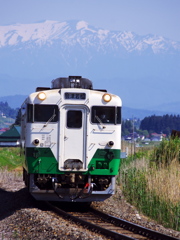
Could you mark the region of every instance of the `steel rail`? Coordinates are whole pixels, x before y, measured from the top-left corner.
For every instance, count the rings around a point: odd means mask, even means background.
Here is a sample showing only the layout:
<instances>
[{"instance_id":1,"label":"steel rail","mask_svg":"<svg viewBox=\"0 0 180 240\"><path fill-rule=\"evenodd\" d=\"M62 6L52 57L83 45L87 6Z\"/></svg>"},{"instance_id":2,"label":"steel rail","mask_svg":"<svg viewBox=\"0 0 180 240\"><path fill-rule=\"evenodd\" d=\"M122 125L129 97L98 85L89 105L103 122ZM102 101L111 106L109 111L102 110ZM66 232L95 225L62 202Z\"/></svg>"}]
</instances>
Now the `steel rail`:
<instances>
[{"instance_id":1,"label":"steel rail","mask_svg":"<svg viewBox=\"0 0 180 240\"><path fill-rule=\"evenodd\" d=\"M93 208L89 208L89 211L87 216L83 216L83 214L78 212L72 213L67 212L52 204L48 202L45 203L52 209L52 210L65 218L83 226L88 229L95 232L98 232L113 239L124 240L146 239L163 240L179 240L175 238L167 235L165 235L160 233L140 226L141 225L134 224L125 220L117 218L99 211ZM115 231L110 230L112 229L107 229L109 226L106 225L105 227L100 226L100 222L99 224L95 224L91 222L90 221L90 216L91 212L96 217L97 217L107 223L112 224L115 226L125 230L129 231L129 233L124 233L127 234L127 235L126 235L116 232L117 229L113 228ZM139 235L137 239L137 234ZM76 217L75 214L76 213Z\"/></svg>"},{"instance_id":2,"label":"steel rail","mask_svg":"<svg viewBox=\"0 0 180 240\"><path fill-rule=\"evenodd\" d=\"M109 230L99 226L91 223L71 214L55 206L48 202L45 203L52 209L52 210L65 218L83 226L88 229L95 232L98 232L104 235L113 238L111 239L124 240L137 240L137 238L134 238L112 231Z\"/></svg>"},{"instance_id":3,"label":"steel rail","mask_svg":"<svg viewBox=\"0 0 180 240\"><path fill-rule=\"evenodd\" d=\"M96 214L101 217L105 220L114 224L117 226L119 226L129 230L133 232L135 232L141 235L146 236L152 239L163 240L178 240L178 239L168 235L163 234L158 232L141 226L130 222L122 219L120 219L105 213L93 208L89 209Z\"/></svg>"}]
</instances>

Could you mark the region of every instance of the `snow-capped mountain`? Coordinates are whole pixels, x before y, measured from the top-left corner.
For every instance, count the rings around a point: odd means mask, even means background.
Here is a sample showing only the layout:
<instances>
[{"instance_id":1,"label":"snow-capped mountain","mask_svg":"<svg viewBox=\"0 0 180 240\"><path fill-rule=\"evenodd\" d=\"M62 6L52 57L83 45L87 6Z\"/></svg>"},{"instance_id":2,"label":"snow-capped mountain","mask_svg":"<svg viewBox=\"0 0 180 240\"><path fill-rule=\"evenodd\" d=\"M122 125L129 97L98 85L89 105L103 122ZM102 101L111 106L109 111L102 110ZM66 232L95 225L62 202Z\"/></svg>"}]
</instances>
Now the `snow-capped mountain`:
<instances>
[{"instance_id":1,"label":"snow-capped mountain","mask_svg":"<svg viewBox=\"0 0 180 240\"><path fill-rule=\"evenodd\" d=\"M0 26L0 82L4 81L6 84L4 89L0 89L0 95L9 95L10 85L12 90L16 89L15 95L22 92L26 94L38 85L45 86L49 86L52 79L56 77L72 75L81 75L95 81L95 87L106 88L124 97L124 98L130 105L140 103L146 99L149 105L153 105L158 101L158 105L163 101L165 101L168 94L172 94L174 102L180 99L178 90L180 74L180 43L160 36L156 36L151 34L142 36L132 32L122 31L112 31L89 26L87 22L83 21L70 21L66 22L50 21L44 21L44 22L28 24L19 24L4 26ZM164 97L160 96L161 91ZM136 93L141 91L141 95ZM136 99L136 102L132 99Z\"/></svg>"},{"instance_id":2,"label":"snow-capped mountain","mask_svg":"<svg viewBox=\"0 0 180 240\"><path fill-rule=\"evenodd\" d=\"M174 51L180 50L180 43L166 39L161 36L155 36L151 35L141 36L131 32L125 32L111 31L102 29L98 29L88 25L88 23L84 21L56 22L58 21L45 21L45 22L30 24L20 24L5 26L0 26L0 48L9 47L23 47L30 48L35 47L50 46L57 43L63 46L74 46L78 44L83 48L87 48L96 47L98 52L107 48L115 51L119 49L124 50L127 52L142 52L149 49L155 54L176 50Z\"/></svg>"}]
</instances>

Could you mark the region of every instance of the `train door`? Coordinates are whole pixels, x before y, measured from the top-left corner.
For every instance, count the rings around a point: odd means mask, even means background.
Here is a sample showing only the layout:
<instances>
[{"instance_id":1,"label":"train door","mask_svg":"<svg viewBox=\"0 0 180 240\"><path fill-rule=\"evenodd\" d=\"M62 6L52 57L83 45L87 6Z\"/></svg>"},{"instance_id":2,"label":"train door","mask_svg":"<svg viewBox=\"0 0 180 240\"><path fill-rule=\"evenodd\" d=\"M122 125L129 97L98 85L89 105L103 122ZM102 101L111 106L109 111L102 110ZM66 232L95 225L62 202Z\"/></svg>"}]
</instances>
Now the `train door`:
<instances>
[{"instance_id":1,"label":"train door","mask_svg":"<svg viewBox=\"0 0 180 240\"><path fill-rule=\"evenodd\" d=\"M87 136L86 138L87 132L87 109L83 106L78 107L73 105L73 106L68 105L70 106L63 107L62 111L61 112L61 123L60 127L61 131L60 138L60 164L59 169L62 170L81 170L86 168L86 154Z\"/></svg>"}]
</instances>

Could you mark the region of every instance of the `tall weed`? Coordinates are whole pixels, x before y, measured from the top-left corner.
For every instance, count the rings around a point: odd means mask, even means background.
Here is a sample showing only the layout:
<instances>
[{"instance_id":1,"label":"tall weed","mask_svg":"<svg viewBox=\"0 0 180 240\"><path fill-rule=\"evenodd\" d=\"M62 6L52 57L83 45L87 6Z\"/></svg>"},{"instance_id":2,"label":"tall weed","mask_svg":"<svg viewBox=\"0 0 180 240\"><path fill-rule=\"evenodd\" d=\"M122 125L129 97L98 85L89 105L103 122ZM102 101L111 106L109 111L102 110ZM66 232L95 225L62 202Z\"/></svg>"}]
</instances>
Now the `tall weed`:
<instances>
[{"instance_id":1,"label":"tall weed","mask_svg":"<svg viewBox=\"0 0 180 240\"><path fill-rule=\"evenodd\" d=\"M150 159L152 163L153 161L158 167L167 166L173 161L179 161L180 163L180 138L171 138L168 140L163 140L159 146L154 148L153 154L152 152Z\"/></svg>"},{"instance_id":2,"label":"tall weed","mask_svg":"<svg viewBox=\"0 0 180 240\"><path fill-rule=\"evenodd\" d=\"M180 173L179 150L178 146L180 142L178 138L174 142L170 141L164 141L160 144L159 148L156 148L151 155L150 159L151 160L147 159L148 154L146 155L142 154L131 156L126 160L125 159L122 161L120 173L120 181L122 186L123 192L127 200L145 214L150 217L156 220L163 225L174 229L180 231ZM152 156L155 161L153 162L156 164L152 164ZM170 154L172 150L174 153ZM156 163L156 158L158 160Z\"/></svg>"},{"instance_id":3,"label":"tall weed","mask_svg":"<svg viewBox=\"0 0 180 240\"><path fill-rule=\"evenodd\" d=\"M158 192L156 192L156 189L150 189L148 185L147 178L148 174L145 170L141 170L133 168L125 172L127 173L123 175L123 180L122 184L123 188L123 192L128 202L137 207L140 211L158 222L162 224L166 227L169 227L174 229L180 231L180 200L175 202L165 199L163 195ZM157 183L154 184L158 185Z\"/></svg>"}]
</instances>

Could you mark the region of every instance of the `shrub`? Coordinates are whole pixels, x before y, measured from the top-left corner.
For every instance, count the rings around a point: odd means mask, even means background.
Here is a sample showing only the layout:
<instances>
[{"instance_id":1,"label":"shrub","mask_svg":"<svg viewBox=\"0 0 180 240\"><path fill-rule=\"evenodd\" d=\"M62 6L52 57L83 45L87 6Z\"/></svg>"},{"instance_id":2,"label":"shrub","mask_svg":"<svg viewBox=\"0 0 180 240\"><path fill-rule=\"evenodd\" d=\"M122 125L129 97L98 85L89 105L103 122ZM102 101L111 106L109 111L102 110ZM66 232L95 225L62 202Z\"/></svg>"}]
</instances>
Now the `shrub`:
<instances>
[{"instance_id":1,"label":"shrub","mask_svg":"<svg viewBox=\"0 0 180 240\"><path fill-rule=\"evenodd\" d=\"M166 166L166 167L173 161L179 161L180 163L180 139L178 138L173 139L173 138L168 139L170 140L163 140L159 146L154 148L154 150L150 158L151 162L155 162L155 164L159 167Z\"/></svg>"}]
</instances>

